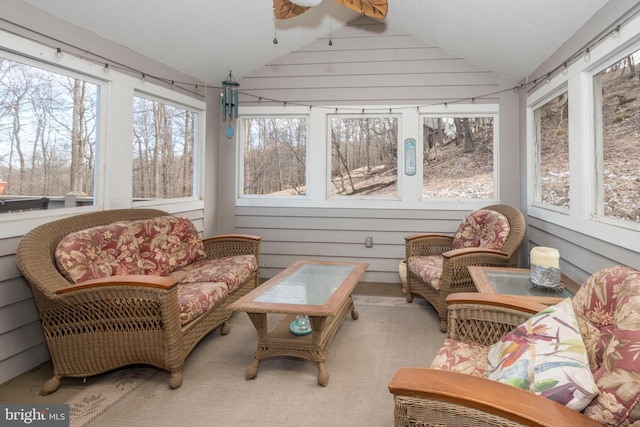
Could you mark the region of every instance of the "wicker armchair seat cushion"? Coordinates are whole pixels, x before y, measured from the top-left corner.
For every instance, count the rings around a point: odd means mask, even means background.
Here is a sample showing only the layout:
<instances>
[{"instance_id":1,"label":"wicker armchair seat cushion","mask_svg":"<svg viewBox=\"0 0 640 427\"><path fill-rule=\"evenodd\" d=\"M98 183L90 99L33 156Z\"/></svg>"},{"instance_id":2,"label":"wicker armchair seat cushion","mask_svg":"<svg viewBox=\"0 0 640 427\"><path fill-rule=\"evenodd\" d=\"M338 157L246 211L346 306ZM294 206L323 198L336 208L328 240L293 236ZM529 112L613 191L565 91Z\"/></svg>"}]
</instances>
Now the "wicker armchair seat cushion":
<instances>
[{"instance_id":1,"label":"wicker armchair seat cushion","mask_svg":"<svg viewBox=\"0 0 640 427\"><path fill-rule=\"evenodd\" d=\"M452 371L480 377L486 377L489 346L485 346L474 342L463 342L455 339L447 338L443 343L432 363L430 368Z\"/></svg>"},{"instance_id":2,"label":"wicker armchair seat cushion","mask_svg":"<svg viewBox=\"0 0 640 427\"><path fill-rule=\"evenodd\" d=\"M235 256L213 260L207 259L195 262L172 272L168 276L177 279L179 284L199 282L225 282L228 292L232 292L248 280L258 269L257 258L253 255L237 255Z\"/></svg>"},{"instance_id":3,"label":"wicker armchair seat cushion","mask_svg":"<svg viewBox=\"0 0 640 427\"><path fill-rule=\"evenodd\" d=\"M626 425L640 421L640 272L624 266L615 266L597 272L587 279L572 301L573 305L588 353L592 371L600 393L584 410L584 414L606 425Z\"/></svg>"},{"instance_id":4,"label":"wicker armchair seat cushion","mask_svg":"<svg viewBox=\"0 0 640 427\"><path fill-rule=\"evenodd\" d=\"M424 282L429 284L436 290L440 290L440 281L443 270L443 257L440 255L432 255L430 256L418 256L410 257L407 263L407 268Z\"/></svg>"},{"instance_id":5,"label":"wicker armchair seat cushion","mask_svg":"<svg viewBox=\"0 0 640 427\"><path fill-rule=\"evenodd\" d=\"M510 226L507 217L501 213L493 210L483 209L479 209L466 216L461 223L453 237L452 249L459 249L473 247L480 247L498 250L502 248L508 237L510 232Z\"/></svg>"},{"instance_id":6,"label":"wicker armchair seat cushion","mask_svg":"<svg viewBox=\"0 0 640 427\"><path fill-rule=\"evenodd\" d=\"M208 311L229 295L229 291L226 284L222 282L196 282L181 284L178 288L178 301L180 309L180 322L183 326L187 324Z\"/></svg>"}]
</instances>

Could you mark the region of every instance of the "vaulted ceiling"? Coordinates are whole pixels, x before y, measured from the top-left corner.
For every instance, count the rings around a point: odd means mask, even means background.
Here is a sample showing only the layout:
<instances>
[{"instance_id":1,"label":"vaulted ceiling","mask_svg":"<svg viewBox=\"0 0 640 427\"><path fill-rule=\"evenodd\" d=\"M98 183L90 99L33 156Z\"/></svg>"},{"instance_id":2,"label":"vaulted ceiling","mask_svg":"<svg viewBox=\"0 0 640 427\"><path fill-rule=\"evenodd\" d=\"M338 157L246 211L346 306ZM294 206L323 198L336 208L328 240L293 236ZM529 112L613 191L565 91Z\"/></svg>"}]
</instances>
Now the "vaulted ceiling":
<instances>
[{"instance_id":1,"label":"vaulted ceiling","mask_svg":"<svg viewBox=\"0 0 640 427\"><path fill-rule=\"evenodd\" d=\"M208 83L219 83L232 67L235 78L239 79L266 64L326 35L359 16L332 0L323 0L321 4L294 18L283 20L275 20L271 0L22 0L49 13ZM445 50L515 82L529 75L609 0L388 0L388 15L382 20L388 25ZM339 49L339 43L334 43L333 47Z\"/></svg>"}]
</instances>

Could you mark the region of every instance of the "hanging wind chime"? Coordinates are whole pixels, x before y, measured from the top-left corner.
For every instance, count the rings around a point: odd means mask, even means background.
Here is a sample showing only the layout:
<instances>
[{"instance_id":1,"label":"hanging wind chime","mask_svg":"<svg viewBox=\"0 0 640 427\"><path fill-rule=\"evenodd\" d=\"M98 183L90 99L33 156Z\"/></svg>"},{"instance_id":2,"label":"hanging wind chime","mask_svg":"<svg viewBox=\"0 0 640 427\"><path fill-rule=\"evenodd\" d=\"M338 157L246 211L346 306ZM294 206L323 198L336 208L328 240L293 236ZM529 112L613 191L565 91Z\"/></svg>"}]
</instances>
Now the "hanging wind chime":
<instances>
[{"instance_id":1,"label":"hanging wind chime","mask_svg":"<svg viewBox=\"0 0 640 427\"><path fill-rule=\"evenodd\" d=\"M222 120L225 121L229 118L229 123L225 133L228 138L232 138L234 134L234 129L232 125L233 120L238 117L238 95L239 83L233 78L231 68L227 77L222 83L221 102L222 116Z\"/></svg>"}]
</instances>

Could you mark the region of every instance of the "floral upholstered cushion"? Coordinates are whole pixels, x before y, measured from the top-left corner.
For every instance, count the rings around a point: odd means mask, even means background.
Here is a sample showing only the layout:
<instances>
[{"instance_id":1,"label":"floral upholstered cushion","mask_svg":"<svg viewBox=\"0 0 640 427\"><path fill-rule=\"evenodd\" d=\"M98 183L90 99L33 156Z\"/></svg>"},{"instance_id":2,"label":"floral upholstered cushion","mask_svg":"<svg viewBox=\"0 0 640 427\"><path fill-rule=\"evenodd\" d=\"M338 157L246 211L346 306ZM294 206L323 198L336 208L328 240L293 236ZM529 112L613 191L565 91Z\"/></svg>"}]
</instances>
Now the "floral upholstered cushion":
<instances>
[{"instance_id":1,"label":"floral upholstered cushion","mask_svg":"<svg viewBox=\"0 0 640 427\"><path fill-rule=\"evenodd\" d=\"M431 368L446 370L482 377L486 377L487 357L489 347L480 345L475 343L467 343L447 338L432 363Z\"/></svg>"},{"instance_id":2,"label":"floral upholstered cushion","mask_svg":"<svg viewBox=\"0 0 640 427\"><path fill-rule=\"evenodd\" d=\"M139 249L134 235L125 223L114 223L109 225L95 227L71 233L61 240L56 249L55 256L58 269L67 279L74 283L80 283L88 280L117 275L138 274L143 274L142 261L139 255Z\"/></svg>"},{"instance_id":3,"label":"floral upholstered cushion","mask_svg":"<svg viewBox=\"0 0 640 427\"><path fill-rule=\"evenodd\" d=\"M178 300L180 311L179 315L181 324L185 325L206 312L229 294L226 284L219 282L200 282L196 283L186 283L178 286Z\"/></svg>"},{"instance_id":4,"label":"floral upholstered cushion","mask_svg":"<svg viewBox=\"0 0 640 427\"><path fill-rule=\"evenodd\" d=\"M464 218L453 238L452 249L459 249L473 247L480 247L498 250L502 248L510 232L510 226L507 218L502 214L493 210L481 209L471 213Z\"/></svg>"},{"instance_id":5,"label":"floral upholstered cushion","mask_svg":"<svg viewBox=\"0 0 640 427\"><path fill-rule=\"evenodd\" d=\"M581 412L599 393L590 370L585 345L583 341L570 298L565 300L538 313L490 347L488 355L488 378L536 393Z\"/></svg>"},{"instance_id":6,"label":"floral upholstered cushion","mask_svg":"<svg viewBox=\"0 0 640 427\"><path fill-rule=\"evenodd\" d=\"M616 266L596 272L583 284L573 300L573 305L585 342L595 380L600 393L583 412L602 424L610 426L627 425L640 420L640 272L627 267Z\"/></svg>"},{"instance_id":7,"label":"floral upholstered cushion","mask_svg":"<svg viewBox=\"0 0 640 427\"><path fill-rule=\"evenodd\" d=\"M431 256L418 256L410 257L407 264L408 269L419 277L422 281L430 284L434 289L439 290L440 288L440 281L443 270L443 257L440 255L433 255Z\"/></svg>"},{"instance_id":8,"label":"floral upholstered cushion","mask_svg":"<svg viewBox=\"0 0 640 427\"><path fill-rule=\"evenodd\" d=\"M145 220L131 221L130 226L136 238L140 251L140 255L143 261L144 274L151 275L164 276L178 268L183 267L193 262L205 257L204 246L192 222L184 217L170 215Z\"/></svg>"},{"instance_id":9,"label":"floral upholstered cushion","mask_svg":"<svg viewBox=\"0 0 640 427\"><path fill-rule=\"evenodd\" d=\"M257 271L258 267L255 255L238 255L236 256L214 260L205 259L186 266L169 274L169 276L176 279L180 283L207 282L225 282L230 294L240 286L247 281L248 278Z\"/></svg>"}]
</instances>

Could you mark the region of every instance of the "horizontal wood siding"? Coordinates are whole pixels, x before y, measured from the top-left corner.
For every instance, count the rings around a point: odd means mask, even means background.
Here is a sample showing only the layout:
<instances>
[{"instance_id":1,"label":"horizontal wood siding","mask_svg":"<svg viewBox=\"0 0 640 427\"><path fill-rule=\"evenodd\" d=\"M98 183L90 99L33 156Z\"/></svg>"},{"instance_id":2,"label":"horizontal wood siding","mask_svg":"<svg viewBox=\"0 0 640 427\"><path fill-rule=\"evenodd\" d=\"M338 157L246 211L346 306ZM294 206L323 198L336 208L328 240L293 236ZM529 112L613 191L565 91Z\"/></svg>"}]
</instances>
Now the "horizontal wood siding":
<instances>
[{"instance_id":1,"label":"horizontal wood siding","mask_svg":"<svg viewBox=\"0 0 640 427\"><path fill-rule=\"evenodd\" d=\"M259 102L263 104L273 100L309 105L328 104L334 105L367 104L380 104L391 105L414 104L423 105L474 97L495 93L499 87L497 74L477 66L437 47L430 45L376 20L361 17L331 33L332 46L328 42L330 37L324 37L265 66L240 80L240 105L247 105ZM497 96L487 96L482 102L497 102Z\"/></svg>"},{"instance_id":2,"label":"horizontal wood siding","mask_svg":"<svg viewBox=\"0 0 640 427\"><path fill-rule=\"evenodd\" d=\"M545 246L559 249L561 260L561 270L575 281L581 283L592 274L597 271L617 264L626 265L640 270L640 258L637 252L631 251L609 242L604 241L533 217L528 217L528 233L529 247L538 246Z\"/></svg>"},{"instance_id":3,"label":"horizontal wood siding","mask_svg":"<svg viewBox=\"0 0 640 427\"><path fill-rule=\"evenodd\" d=\"M469 104L472 97L490 94L477 102L499 103L500 78L496 73L482 68L437 47L416 39L381 22L363 16L334 31L330 36L333 43L330 47L328 35L272 62L239 80L241 96L239 105L273 105L283 102L315 106L364 105L431 105L462 99ZM234 208L233 181L222 177L235 176L235 152L226 149L221 152L219 181L229 183L229 188L221 192L220 206L234 221L226 226L237 231L262 236L260 267L261 277L268 279L300 258L343 261L355 260L369 263L369 268L363 278L363 282L380 282L396 287L400 286L398 264L404 257L404 236L420 232L454 233L466 211L348 208L344 209L239 207ZM517 112L506 107L504 123L517 123ZM505 162L504 177L518 173L513 162ZM373 248L365 248L365 236L373 237Z\"/></svg>"},{"instance_id":4,"label":"horizontal wood siding","mask_svg":"<svg viewBox=\"0 0 640 427\"><path fill-rule=\"evenodd\" d=\"M261 236L260 276L264 278L271 277L297 260L306 259L368 262L369 267L363 278L363 282L378 282L387 283L391 286L399 286L398 264L404 257L404 237L418 232L432 232L450 235L454 233L465 213L460 211L398 210L334 209L310 208L303 209L238 207L235 214L237 231ZM365 236L373 237L373 248L365 248Z\"/></svg>"}]
</instances>

